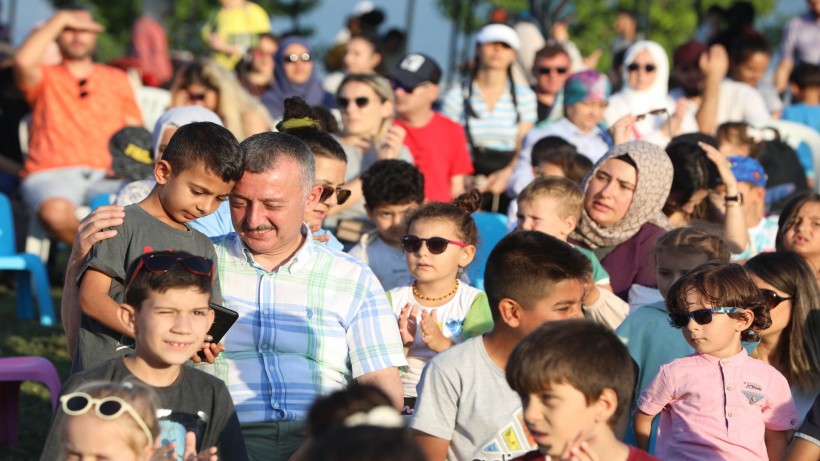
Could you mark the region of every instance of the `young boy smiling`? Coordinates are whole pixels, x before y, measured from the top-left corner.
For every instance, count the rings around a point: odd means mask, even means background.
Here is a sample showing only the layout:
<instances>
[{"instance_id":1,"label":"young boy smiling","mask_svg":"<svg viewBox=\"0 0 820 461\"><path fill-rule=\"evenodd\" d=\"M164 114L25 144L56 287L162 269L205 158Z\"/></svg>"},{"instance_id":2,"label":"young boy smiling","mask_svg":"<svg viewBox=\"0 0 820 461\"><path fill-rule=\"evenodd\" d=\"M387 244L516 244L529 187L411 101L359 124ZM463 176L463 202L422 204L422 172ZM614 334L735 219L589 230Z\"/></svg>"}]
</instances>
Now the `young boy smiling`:
<instances>
[{"instance_id":1,"label":"young boy smiling","mask_svg":"<svg viewBox=\"0 0 820 461\"><path fill-rule=\"evenodd\" d=\"M175 133L155 167L156 185L148 197L140 203L126 207L124 225L117 227L117 235L95 245L79 276L79 292L82 314L78 345L71 372L76 372L127 352L133 348L133 341L117 317L118 305L122 298L126 271L130 263L145 253L156 249L181 251L216 259L211 241L203 234L188 227L187 222L213 213L226 198L242 173L242 160L237 141L228 130L211 122L198 122L183 126ZM213 278L214 298L219 302L221 295L217 278Z\"/></svg>"},{"instance_id":2,"label":"young boy smiling","mask_svg":"<svg viewBox=\"0 0 820 461\"><path fill-rule=\"evenodd\" d=\"M174 452L188 460L189 455L199 453L198 460L216 460L217 447L222 459L248 459L233 403L224 382L203 372L183 365L201 348L215 316L210 307L214 269L212 260L185 252L162 251L143 254L132 263L127 274L128 285L125 294L125 303L118 306L117 316L124 330L136 343L134 352L124 357L117 357L73 375L62 388L65 394L90 381L119 382L137 380L153 388L160 398L161 447L157 454L164 457ZM59 458L59 429L65 413L57 411L41 459L45 461Z\"/></svg>"}]
</instances>

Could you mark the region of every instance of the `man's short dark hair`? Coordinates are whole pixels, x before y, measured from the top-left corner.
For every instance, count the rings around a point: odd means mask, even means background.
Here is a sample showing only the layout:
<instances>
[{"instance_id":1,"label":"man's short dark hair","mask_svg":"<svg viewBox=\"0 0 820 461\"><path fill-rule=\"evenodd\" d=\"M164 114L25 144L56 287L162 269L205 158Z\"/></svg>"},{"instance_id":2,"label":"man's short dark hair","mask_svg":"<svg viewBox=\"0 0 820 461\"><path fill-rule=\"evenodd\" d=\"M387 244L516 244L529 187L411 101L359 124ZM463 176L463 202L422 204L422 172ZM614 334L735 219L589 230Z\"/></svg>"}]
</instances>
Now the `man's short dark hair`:
<instances>
[{"instance_id":1,"label":"man's short dark hair","mask_svg":"<svg viewBox=\"0 0 820 461\"><path fill-rule=\"evenodd\" d=\"M192 273L184 267L182 262L175 263L165 272L153 272L141 266L142 258L152 255L170 255L178 258L182 258L194 255L184 251L157 251L147 253L136 259L130 264L125 278L127 285L125 291L124 302L139 311L144 301L153 293L164 293L171 289L181 289L192 288L211 297L212 291L211 277ZM135 278L133 273L140 269Z\"/></svg>"},{"instance_id":2,"label":"man's short dark hair","mask_svg":"<svg viewBox=\"0 0 820 461\"><path fill-rule=\"evenodd\" d=\"M303 199L315 183L315 161L314 156L309 147L302 141L296 137L285 133L277 132L264 132L251 136L240 143L239 147L244 159L244 168L247 173L258 174L267 171L279 164L282 159L288 158L296 162L300 169L300 179L304 195Z\"/></svg>"},{"instance_id":3,"label":"man's short dark hair","mask_svg":"<svg viewBox=\"0 0 820 461\"><path fill-rule=\"evenodd\" d=\"M488 257L485 273L485 290L487 294L492 314L496 321L499 317L498 304L503 299L508 298L517 302L525 309L531 309L541 299L549 295L554 285L568 279L587 280L592 271L590 261L571 245L556 238L537 231L516 231L504 237L494 248Z\"/></svg>"},{"instance_id":4,"label":"man's short dark hair","mask_svg":"<svg viewBox=\"0 0 820 461\"><path fill-rule=\"evenodd\" d=\"M238 142L232 133L223 127L211 122L194 122L180 127L172 137L162 156L162 160L168 162L172 169L173 174L177 175L199 163L204 163L205 170L218 176L226 183L236 181L243 175L243 164Z\"/></svg>"},{"instance_id":5,"label":"man's short dark hair","mask_svg":"<svg viewBox=\"0 0 820 461\"><path fill-rule=\"evenodd\" d=\"M399 205L413 203L421 204L424 200L424 177L415 166L405 161L396 159L387 159L376 162L361 175L362 189L366 206L371 210L382 205Z\"/></svg>"},{"instance_id":6,"label":"man's short dark hair","mask_svg":"<svg viewBox=\"0 0 820 461\"><path fill-rule=\"evenodd\" d=\"M524 338L514 349L507 363L506 372L507 381L512 389L524 398L532 394L539 394L556 384L567 384L584 394L588 406L599 399L605 389L612 389L617 396L617 408L607 422L612 428L629 405L634 392L635 374L633 362L628 350L619 338L607 327L586 319L571 319L557 322L547 322Z\"/></svg>"},{"instance_id":7,"label":"man's short dark hair","mask_svg":"<svg viewBox=\"0 0 820 461\"><path fill-rule=\"evenodd\" d=\"M556 42L550 41L546 45L536 52L533 63L539 59L544 58L550 58L555 56L559 54L563 54L569 57L569 54L563 46Z\"/></svg>"}]
</instances>

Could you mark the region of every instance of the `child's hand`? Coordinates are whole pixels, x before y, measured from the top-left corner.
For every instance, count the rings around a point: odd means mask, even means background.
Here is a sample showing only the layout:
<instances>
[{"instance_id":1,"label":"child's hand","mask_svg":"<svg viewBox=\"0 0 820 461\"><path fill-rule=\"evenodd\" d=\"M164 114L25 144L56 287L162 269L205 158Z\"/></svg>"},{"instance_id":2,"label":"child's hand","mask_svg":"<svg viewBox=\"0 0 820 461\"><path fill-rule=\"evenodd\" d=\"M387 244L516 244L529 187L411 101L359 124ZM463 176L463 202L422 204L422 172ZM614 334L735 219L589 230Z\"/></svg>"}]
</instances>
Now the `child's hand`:
<instances>
[{"instance_id":1,"label":"child's hand","mask_svg":"<svg viewBox=\"0 0 820 461\"><path fill-rule=\"evenodd\" d=\"M404 347L409 347L413 344L417 330L418 325L417 320L418 306L411 306L408 302L402 310L399 317L398 324L402 342Z\"/></svg>"},{"instance_id":2,"label":"child's hand","mask_svg":"<svg viewBox=\"0 0 820 461\"><path fill-rule=\"evenodd\" d=\"M216 358L221 352L225 350L224 346L220 343L214 343L207 341L203 344L201 351L205 357L204 361L210 364L215 363ZM198 352L192 356L192 361L195 363L199 363L203 361L203 359ZM209 335L207 339L212 339Z\"/></svg>"},{"instance_id":3,"label":"child's hand","mask_svg":"<svg viewBox=\"0 0 820 461\"><path fill-rule=\"evenodd\" d=\"M423 310L421 317L422 339L428 348L438 353L447 349L453 345L452 341L444 337L442 332L438 325L435 309L430 312Z\"/></svg>"},{"instance_id":4,"label":"child's hand","mask_svg":"<svg viewBox=\"0 0 820 461\"><path fill-rule=\"evenodd\" d=\"M217 448L214 446L204 449L200 453L196 454L196 436L194 432L190 431L186 433L185 444L186 448L183 457L183 461L218 461L217 452Z\"/></svg>"},{"instance_id":5,"label":"child's hand","mask_svg":"<svg viewBox=\"0 0 820 461\"><path fill-rule=\"evenodd\" d=\"M568 443L565 453L565 457L559 458L563 461L600 461L600 459L596 453L589 446L588 440L584 440L584 436L583 432L579 432L578 436Z\"/></svg>"}]
</instances>

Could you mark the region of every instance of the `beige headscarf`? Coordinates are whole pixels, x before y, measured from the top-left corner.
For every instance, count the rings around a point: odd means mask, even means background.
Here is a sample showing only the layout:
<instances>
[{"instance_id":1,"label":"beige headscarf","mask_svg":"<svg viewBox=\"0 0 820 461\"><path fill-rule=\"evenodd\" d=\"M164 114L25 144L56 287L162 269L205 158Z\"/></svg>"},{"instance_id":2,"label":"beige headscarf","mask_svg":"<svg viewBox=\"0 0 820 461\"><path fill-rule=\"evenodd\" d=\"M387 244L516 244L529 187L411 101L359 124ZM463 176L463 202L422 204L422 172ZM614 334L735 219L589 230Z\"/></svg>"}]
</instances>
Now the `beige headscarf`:
<instances>
[{"instance_id":1,"label":"beige headscarf","mask_svg":"<svg viewBox=\"0 0 820 461\"><path fill-rule=\"evenodd\" d=\"M662 211L670 190L673 176L673 166L666 152L655 144L643 141L633 141L614 146L596 163L582 185L583 191L586 195L589 181L607 160L626 155L632 159L637 168L637 183L633 199L625 216L613 226L601 227L583 210L577 227L571 237L575 240L593 249L618 245L634 236L644 224L650 223L667 230L671 226Z\"/></svg>"}]
</instances>

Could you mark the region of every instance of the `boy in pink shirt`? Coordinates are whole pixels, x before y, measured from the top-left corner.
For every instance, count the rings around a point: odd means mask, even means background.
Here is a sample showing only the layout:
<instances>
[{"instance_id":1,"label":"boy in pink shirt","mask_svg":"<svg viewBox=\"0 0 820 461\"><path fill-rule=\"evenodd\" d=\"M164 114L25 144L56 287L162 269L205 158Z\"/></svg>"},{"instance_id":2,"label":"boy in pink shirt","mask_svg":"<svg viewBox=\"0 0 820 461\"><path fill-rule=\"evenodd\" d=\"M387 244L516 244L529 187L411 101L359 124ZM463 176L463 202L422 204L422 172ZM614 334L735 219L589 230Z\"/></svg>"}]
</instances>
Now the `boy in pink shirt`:
<instances>
[{"instance_id":1,"label":"boy in pink shirt","mask_svg":"<svg viewBox=\"0 0 820 461\"><path fill-rule=\"evenodd\" d=\"M682 328L684 337L697 352L662 366L657 376L640 395L634 420L635 437L639 447L647 449L652 420L657 413L661 414L655 453L660 459L691 460L780 460L788 443L786 431L794 429L797 421L796 411L786 379L774 367L749 357L740 342L759 340L759 332L771 324L768 309L756 285L739 265L723 263L707 263L691 271L673 284L666 299L670 321L676 328Z\"/></svg>"}]
</instances>

